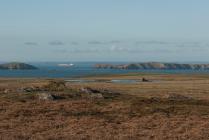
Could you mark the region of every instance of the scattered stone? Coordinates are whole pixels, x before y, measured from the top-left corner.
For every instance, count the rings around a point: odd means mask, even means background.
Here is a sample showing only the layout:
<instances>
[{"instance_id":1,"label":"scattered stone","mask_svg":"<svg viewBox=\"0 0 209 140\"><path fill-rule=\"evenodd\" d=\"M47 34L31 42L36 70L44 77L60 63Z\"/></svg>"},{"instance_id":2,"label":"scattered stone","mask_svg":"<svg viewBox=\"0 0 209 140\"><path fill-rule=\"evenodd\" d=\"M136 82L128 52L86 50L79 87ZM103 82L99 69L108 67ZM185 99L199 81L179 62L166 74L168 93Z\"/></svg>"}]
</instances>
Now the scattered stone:
<instances>
[{"instance_id":1,"label":"scattered stone","mask_svg":"<svg viewBox=\"0 0 209 140\"><path fill-rule=\"evenodd\" d=\"M7 93L13 92L12 91L11 89L6 89L2 92Z\"/></svg>"},{"instance_id":2,"label":"scattered stone","mask_svg":"<svg viewBox=\"0 0 209 140\"><path fill-rule=\"evenodd\" d=\"M90 93L92 92L87 89L89 88L82 88L81 87L80 92L85 93Z\"/></svg>"},{"instance_id":3,"label":"scattered stone","mask_svg":"<svg viewBox=\"0 0 209 140\"><path fill-rule=\"evenodd\" d=\"M30 87L24 87L18 90L21 92L28 92L28 93L32 92L36 92L43 91L42 89L38 87L32 87L34 86Z\"/></svg>"},{"instance_id":4,"label":"scattered stone","mask_svg":"<svg viewBox=\"0 0 209 140\"><path fill-rule=\"evenodd\" d=\"M63 81L49 81L49 83L47 85L43 86L43 89L47 91L64 91L66 88L65 82Z\"/></svg>"},{"instance_id":5,"label":"scattered stone","mask_svg":"<svg viewBox=\"0 0 209 140\"><path fill-rule=\"evenodd\" d=\"M80 92L87 93L100 93L100 91L98 90L87 87L86 88L82 88L81 87Z\"/></svg>"},{"instance_id":6,"label":"scattered stone","mask_svg":"<svg viewBox=\"0 0 209 140\"><path fill-rule=\"evenodd\" d=\"M55 100L55 99L54 95L53 95L49 93L42 93L38 94L39 101L40 100Z\"/></svg>"},{"instance_id":7,"label":"scattered stone","mask_svg":"<svg viewBox=\"0 0 209 140\"><path fill-rule=\"evenodd\" d=\"M87 87L85 88L81 88L80 91L82 93L84 93L83 97L94 99L104 99L102 92L101 94L99 90L94 89Z\"/></svg>"},{"instance_id":8,"label":"scattered stone","mask_svg":"<svg viewBox=\"0 0 209 140\"><path fill-rule=\"evenodd\" d=\"M167 98L169 100L174 100L178 101L187 100L191 100L194 98L186 96L177 94L167 94L165 98Z\"/></svg>"},{"instance_id":9,"label":"scattered stone","mask_svg":"<svg viewBox=\"0 0 209 140\"><path fill-rule=\"evenodd\" d=\"M153 102L160 102L162 99L158 97L152 97L149 99Z\"/></svg>"},{"instance_id":10,"label":"scattered stone","mask_svg":"<svg viewBox=\"0 0 209 140\"><path fill-rule=\"evenodd\" d=\"M148 79L144 78L142 78L142 82L150 82Z\"/></svg>"},{"instance_id":11,"label":"scattered stone","mask_svg":"<svg viewBox=\"0 0 209 140\"><path fill-rule=\"evenodd\" d=\"M108 94L118 94L120 93L116 93L112 91L106 89L102 89L101 92L101 93Z\"/></svg>"},{"instance_id":12,"label":"scattered stone","mask_svg":"<svg viewBox=\"0 0 209 140\"><path fill-rule=\"evenodd\" d=\"M94 94L90 94L90 98L97 99L104 99L104 96L100 93L96 93Z\"/></svg>"},{"instance_id":13,"label":"scattered stone","mask_svg":"<svg viewBox=\"0 0 209 140\"><path fill-rule=\"evenodd\" d=\"M117 97L117 96L121 94L118 93L115 93L109 90L105 89L101 89L97 90L99 89L94 89L87 87L85 88L81 88L80 91L83 95L84 93L84 97L98 99L105 99Z\"/></svg>"},{"instance_id":14,"label":"scattered stone","mask_svg":"<svg viewBox=\"0 0 209 140\"><path fill-rule=\"evenodd\" d=\"M25 92L29 93L34 92L49 91L64 91L66 88L65 82L63 81L50 81L47 85L40 87L33 86L29 87L23 87L19 89L18 88L18 92Z\"/></svg>"}]
</instances>

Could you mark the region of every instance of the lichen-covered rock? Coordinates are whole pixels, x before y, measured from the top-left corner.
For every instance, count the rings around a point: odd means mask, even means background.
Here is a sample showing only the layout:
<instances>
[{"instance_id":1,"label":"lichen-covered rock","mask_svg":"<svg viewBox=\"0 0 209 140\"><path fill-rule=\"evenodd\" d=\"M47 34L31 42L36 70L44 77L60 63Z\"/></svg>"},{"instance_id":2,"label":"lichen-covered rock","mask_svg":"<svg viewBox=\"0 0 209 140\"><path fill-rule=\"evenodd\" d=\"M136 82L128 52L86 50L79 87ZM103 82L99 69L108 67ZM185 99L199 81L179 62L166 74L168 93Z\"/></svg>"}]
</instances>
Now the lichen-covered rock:
<instances>
[{"instance_id":1,"label":"lichen-covered rock","mask_svg":"<svg viewBox=\"0 0 209 140\"><path fill-rule=\"evenodd\" d=\"M13 91L10 89L4 89L3 93L9 93Z\"/></svg>"},{"instance_id":2,"label":"lichen-covered rock","mask_svg":"<svg viewBox=\"0 0 209 140\"><path fill-rule=\"evenodd\" d=\"M65 82L60 80L61 81L49 81L49 83L47 85L43 86L43 89L46 91L64 91L66 88Z\"/></svg>"},{"instance_id":3,"label":"lichen-covered rock","mask_svg":"<svg viewBox=\"0 0 209 140\"><path fill-rule=\"evenodd\" d=\"M40 100L55 100L55 98L52 94L48 93L42 93L38 94L39 101Z\"/></svg>"},{"instance_id":4,"label":"lichen-covered rock","mask_svg":"<svg viewBox=\"0 0 209 140\"><path fill-rule=\"evenodd\" d=\"M20 92L25 92L29 93L34 92L44 91L44 90L38 87L30 86L32 87L23 87L18 90Z\"/></svg>"},{"instance_id":5,"label":"lichen-covered rock","mask_svg":"<svg viewBox=\"0 0 209 140\"><path fill-rule=\"evenodd\" d=\"M165 95L165 98L169 100L181 101L182 100L190 100L194 99L191 97L178 94L172 93L174 94L169 94Z\"/></svg>"},{"instance_id":6,"label":"lichen-covered rock","mask_svg":"<svg viewBox=\"0 0 209 140\"><path fill-rule=\"evenodd\" d=\"M96 99L104 99L104 96L100 93L92 93L88 96L91 98Z\"/></svg>"},{"instance_id":7,"label":"lichen-covered rock","mask_svg":"<svg viewBox=\"0 0 209 140\"><path fill-rule=\"evenodd\" d=\"M81 96L89 98L98 99L108 99L117 97L121 94L117 93L116 93L112 91L105 89L95 89L88 87L84 87L86 88L81 88L80 91L81 92Z\"/></svg>"},{"instance_id":8,"label":"lichen-covered rock","mask_svg":"<svg viewBox=\"0 0 209 140\"><path fill-rule=\"evenodd\" d=\"M100 93L100 91L98 90L87 87L86 88L82 88L81 87L80 92L87 93Z\"/></svg>"}]
</instances>

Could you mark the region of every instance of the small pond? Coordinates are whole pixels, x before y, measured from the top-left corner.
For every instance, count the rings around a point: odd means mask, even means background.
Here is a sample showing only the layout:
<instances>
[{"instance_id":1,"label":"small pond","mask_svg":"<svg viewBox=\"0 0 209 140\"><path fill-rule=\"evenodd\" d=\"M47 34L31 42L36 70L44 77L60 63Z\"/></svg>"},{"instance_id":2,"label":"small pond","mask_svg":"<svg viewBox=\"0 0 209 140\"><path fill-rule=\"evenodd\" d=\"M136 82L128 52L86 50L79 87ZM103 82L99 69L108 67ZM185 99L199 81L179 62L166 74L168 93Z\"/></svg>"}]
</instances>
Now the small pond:
<instances>
[{"instance_id":1,"label":"small pond","mask_svg":"<svg viewBox=\"0 0 209 140\"><path fill-rule=\"evenodd\" d=\"M66 82L75 83L91 83L96 82L103 83L101 82L106 83L112 83L127 84L133 84L141 82L141 80L127 79L120 79L106 80L89 80L81 79L77 79L75 80L65 80Z\"/></svg>"}]
</instances>

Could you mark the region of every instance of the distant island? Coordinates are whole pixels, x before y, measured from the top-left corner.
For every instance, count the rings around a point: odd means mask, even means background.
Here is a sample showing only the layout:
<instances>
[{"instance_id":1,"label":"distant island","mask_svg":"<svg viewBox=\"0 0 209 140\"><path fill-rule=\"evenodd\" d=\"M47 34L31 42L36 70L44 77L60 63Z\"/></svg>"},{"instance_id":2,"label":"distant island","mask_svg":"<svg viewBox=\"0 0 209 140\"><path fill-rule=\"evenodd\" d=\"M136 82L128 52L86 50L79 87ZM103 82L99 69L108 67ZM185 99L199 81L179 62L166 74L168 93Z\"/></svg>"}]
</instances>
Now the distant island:
<instances>
[{"instance_id":1,"label":"distant island","mask_svg":"<svg viewBox=\"0 0 209 140\"><path fill-rule=\"evenodd\" d=\"M94 67L98 69L118 69L135 70L209 70L209 64L184 64L172 63L168 63L152 62L149 62L145 63L140 63L124 64L119 65L107 64L96 64Z\"/></svg>"},{"instance_id":2,"label":"distant island","mask_svg":"<svg viewBox=\"0 0 209 140\"><path fill-rule=\"evenodd\" d=\"M39 69L37 67L24 63L14 62L10 63L0 64L0 70L32 70Z\"/></svg>"}]
</instances>

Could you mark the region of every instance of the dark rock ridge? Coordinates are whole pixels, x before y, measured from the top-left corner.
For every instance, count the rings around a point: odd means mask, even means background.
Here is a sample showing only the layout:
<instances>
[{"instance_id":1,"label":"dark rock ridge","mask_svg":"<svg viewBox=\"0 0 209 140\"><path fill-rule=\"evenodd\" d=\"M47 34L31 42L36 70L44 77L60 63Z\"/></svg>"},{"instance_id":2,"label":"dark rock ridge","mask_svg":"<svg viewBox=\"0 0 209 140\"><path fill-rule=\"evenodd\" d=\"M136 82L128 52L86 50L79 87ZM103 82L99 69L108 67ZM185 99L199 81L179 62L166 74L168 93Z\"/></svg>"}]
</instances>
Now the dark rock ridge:
<instances>
[{"instance_id":1,"label":"dark rock ridge","mask_svg":"<svg viewBox=\"0 0 209 140\"><path fill-rule=\"evenodd\" d=\"M32 70L39 69L37 67L27 64L23 63L14 62L10 63L0 64L0 69L7 70Z\"/></svg>"},{"instance_id":2,"label":"dark rock ridge","mask_svg":"<svg viewBox=\"0 0 209 140\"><path fill-rule=\"evenodd\" d=\"M152 62L148 62L146 63L140 63L124 64L120 65L104 64L97 64L93 67L100 69L119 69L136 70L140 69L143 70L162 70L160 69L169 70L209 70L209 64L184 64L172 63L168 63Z\"/></svg>"}]
</instances>

